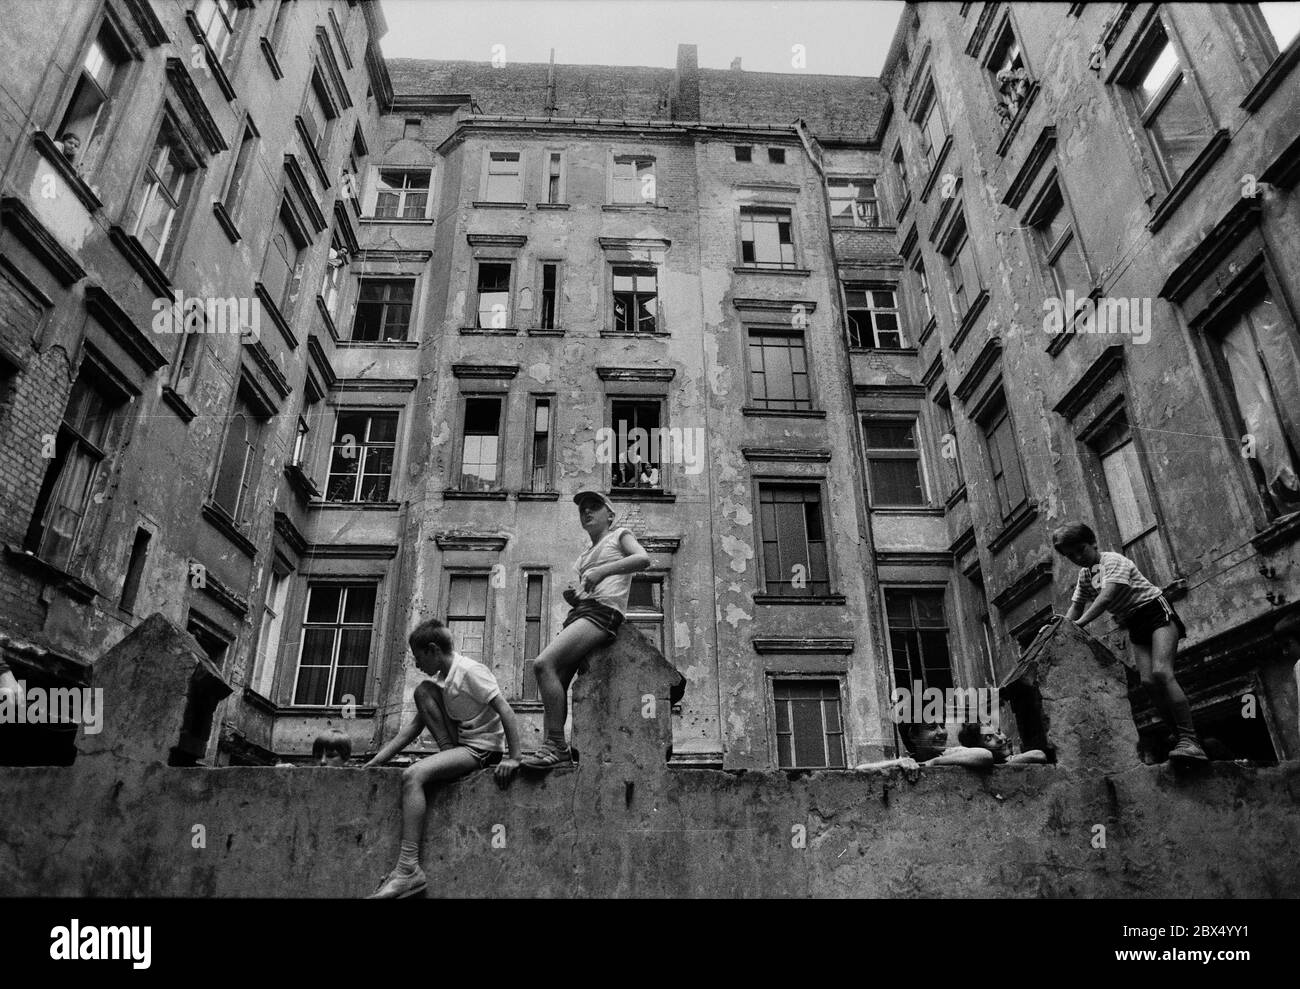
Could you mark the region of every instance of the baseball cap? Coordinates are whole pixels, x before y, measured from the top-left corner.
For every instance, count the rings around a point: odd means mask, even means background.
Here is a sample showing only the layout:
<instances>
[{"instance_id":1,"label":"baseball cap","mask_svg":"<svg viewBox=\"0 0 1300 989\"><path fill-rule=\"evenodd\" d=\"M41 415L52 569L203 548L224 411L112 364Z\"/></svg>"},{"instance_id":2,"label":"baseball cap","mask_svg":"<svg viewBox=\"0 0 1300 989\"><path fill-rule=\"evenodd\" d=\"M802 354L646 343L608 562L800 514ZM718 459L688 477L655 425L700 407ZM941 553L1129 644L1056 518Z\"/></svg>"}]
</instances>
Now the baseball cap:
<instances>
[{"instance_id":1,"label":"baseball cap","mask_svg":"<svg viewBox=\"0 0 1300 989\"><path fill-rule=\"evenodd\" d=\"M602 504L612 512L616 511L615 507L608 497L602 492L595 490L582 490L574 495L573 499L574 505L580 505L585 500L592 498L599 500Z\"/></svg>"}]
</instances>

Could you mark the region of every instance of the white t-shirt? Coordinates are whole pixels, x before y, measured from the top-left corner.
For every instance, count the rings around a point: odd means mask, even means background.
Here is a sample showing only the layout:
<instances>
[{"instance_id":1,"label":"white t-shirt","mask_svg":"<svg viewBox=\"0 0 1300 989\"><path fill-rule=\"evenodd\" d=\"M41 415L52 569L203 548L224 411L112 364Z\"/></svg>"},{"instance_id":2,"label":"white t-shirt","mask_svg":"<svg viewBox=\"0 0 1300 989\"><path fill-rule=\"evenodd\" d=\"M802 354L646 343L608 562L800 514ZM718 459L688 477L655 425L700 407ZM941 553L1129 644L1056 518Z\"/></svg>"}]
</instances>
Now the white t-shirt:
<instances>
[{"instance_id":1,"label":"white t-shirt","mask_svg":"<svg viewBox=\"0 0 1300 989\"><path fill-rule=\"evenodd\" d=\"M1138 569L1132 560L1118 553L1110 551L1100 551L1099 562L1091 567L1081 567L1072 601L1086 606L1097 597L1105 584L1113 582L1119 585L1119 590L1107 609L1118 622L1124 622L1140 607L1161 596L1160 590L1150 583Z\"/></svg>"},{"instance_id":2,"label":"white t-shirt","mask_svg":"<svg viewBox=\"0 0 1300 989\"><path fill-rule=\"evenodd\" d=\"M582 582L584 574L595 567L625 559L627 555L623 551L620 544L622 535L630 530L625 527L613 527L596 543L590 547L575 561L574 568L577 574L579 595L585 600L593 600L617 610L621 614L625 614L633 575L629 573L616 574L605 577L589 594L582 591Z\"/></svg>"},{"instance_id":3,"label":"white t-shirt","mask_svg":"<svg viewBox=\"0 0 1300 989\"><path fill-rule=\"evenodd\" d=\"M505 751L504 729L500 717L490 704L500 693L498 681L484 664L454 652L450 668L445 676L435 674L429 678L442 690L444 703L448 716L456 721L459 727L458 744L471 746L484 751Z\"/></svg>"}]
</instances>

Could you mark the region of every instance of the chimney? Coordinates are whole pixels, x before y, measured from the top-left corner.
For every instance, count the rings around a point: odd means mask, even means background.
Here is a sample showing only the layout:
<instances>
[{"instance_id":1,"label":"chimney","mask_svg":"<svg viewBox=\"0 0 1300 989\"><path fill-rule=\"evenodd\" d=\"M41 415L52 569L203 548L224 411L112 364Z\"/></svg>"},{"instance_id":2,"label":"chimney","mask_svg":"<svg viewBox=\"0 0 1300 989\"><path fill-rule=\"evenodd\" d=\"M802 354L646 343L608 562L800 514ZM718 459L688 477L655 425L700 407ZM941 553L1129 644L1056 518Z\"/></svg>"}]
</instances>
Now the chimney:
<instances>
[{"instance_id":1,"label":"chimney","mask_svg":"<svg viewBox=\"0 0 1300 989\"><path fill-rule=\"evenodd\" d=\"M731 61L730 68L731 70L740 71L742 67L741 65L742 59L738 56Z\"/></svg>"},{"instance_id":2,"label":"chimney","mask_svg":"<svg viewBox=\"0 0 1300 989\"><path fill-rule=\"evenodd\" d=\"M701 119L699 77L696 45L679 44L677 51L677 64L672 80L670 100L670 119L692 121Z\"/></svg>"}]
</instances>

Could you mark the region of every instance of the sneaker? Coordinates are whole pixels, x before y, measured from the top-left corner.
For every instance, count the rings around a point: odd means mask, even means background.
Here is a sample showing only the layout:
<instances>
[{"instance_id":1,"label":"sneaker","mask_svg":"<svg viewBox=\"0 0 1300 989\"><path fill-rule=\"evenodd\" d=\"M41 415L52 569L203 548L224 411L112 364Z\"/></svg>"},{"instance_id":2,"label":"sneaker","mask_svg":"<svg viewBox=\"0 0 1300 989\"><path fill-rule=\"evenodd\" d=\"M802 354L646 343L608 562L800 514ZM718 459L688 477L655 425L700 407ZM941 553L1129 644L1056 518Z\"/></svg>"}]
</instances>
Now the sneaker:
<instances>
[{"instance_id":1,"label":"sneaker","mask_svg":"<svg viewBox=\"0 0 1300 989\"><path fill-rule=\"evenodd\" d=\"M536 770L549 770L557 768L570 767L574 765L571 749L566 745L560 748L551 742L545 742L538 750L523 757L520 765L526 768Z\"/></svg>"},{"instance_id":2,"label":"sneaker","mask_svg":"<svg viewBox=\"0 0 1300 989\"><path fill-rule=\"evenodd\" d=\"M413 872L408 874L402 874L396 868L381 881L375 892L366 898L380 899L385 898L403 898L415 895L424 891L427 885L427 876L418 865Z\"/></svg>"},{"instance_id":3,"label":"sneaker","mask_svg":"<svg viewBox=\"0 0 1300 989\"><path fill-rule=\"evenodd\" d=\"M1170 759L1184 759L1202 761L1208 761L1208 757L1200 744L1194 737L1184 736L1179 739L1177 744L1169 753Z\"/></svg>"}]
</instances>

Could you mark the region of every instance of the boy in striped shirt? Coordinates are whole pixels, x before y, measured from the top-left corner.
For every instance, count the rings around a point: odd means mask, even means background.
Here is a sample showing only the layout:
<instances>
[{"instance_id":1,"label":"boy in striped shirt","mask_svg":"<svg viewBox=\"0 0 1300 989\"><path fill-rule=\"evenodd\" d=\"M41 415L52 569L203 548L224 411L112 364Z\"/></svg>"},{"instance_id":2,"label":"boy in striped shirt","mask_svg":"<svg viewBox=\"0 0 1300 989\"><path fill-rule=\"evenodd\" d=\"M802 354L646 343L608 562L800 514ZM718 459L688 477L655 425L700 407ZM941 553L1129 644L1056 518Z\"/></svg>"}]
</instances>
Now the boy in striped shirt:
<instances>
[{"instance_id":1,"label":"boy in striped shirt","mask_svg":"<svg viewBox=\"0 0 1300 989\"><path fill-rule=\"evenodd\" d=\"M1198 741L1188 700L1175 677L1173 667L1179 638L1186 633L1182 621L1160 591L1139 571L1133 561L1119 553L1098 550L1096 535L1088 525L1070 522L1053 532L1053 545L1057 551L1081 568L1066 618L1082 628L1106 611L1129 633L1141 681L1166 725L1174 730L1178 742L1170 752L1170 758L1205 760L1207 756Z\"/></svg>"}]
</instances>

